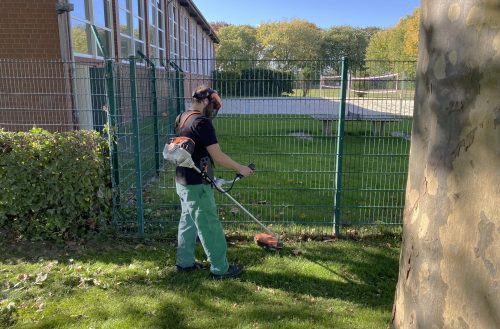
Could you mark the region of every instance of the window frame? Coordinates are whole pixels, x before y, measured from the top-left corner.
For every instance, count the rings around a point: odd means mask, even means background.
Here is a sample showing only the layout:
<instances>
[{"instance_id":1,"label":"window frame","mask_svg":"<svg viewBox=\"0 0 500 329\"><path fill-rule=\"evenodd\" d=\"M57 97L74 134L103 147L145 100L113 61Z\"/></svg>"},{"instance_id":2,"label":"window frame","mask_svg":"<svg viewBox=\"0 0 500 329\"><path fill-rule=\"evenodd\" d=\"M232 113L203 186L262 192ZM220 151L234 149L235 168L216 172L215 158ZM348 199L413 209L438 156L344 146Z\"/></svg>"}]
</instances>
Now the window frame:
<instances>
[{"instance_id":1,"label":"window frame","mask_svg":"<svg viewBox=\"0 0 500 329\"><path fill-rule=\"evenodd\" d=\"M203 45L202 41L203 29L202 31L201 27L197 26L197 52L198 56L197 57L198 67L197 72L198 70L198 74L203 75Z\"/></svg>"},{"instance_id":2,"label":"window frame","mask_svg":"<svg viewBox=\"0 0 500 329\"><path fill-rule=\"evenodd\" d=\"M181 29L181 60L182 64L181 66L184 72L189 72L189 51L190 53L188 41L189 43L189 33L188 35L189 27L189 19L186 15L182 15L182 23L180 27Z\"/></svg>"},{"instance_id":3,"label":"window frame","mask_svg":"<svg viewBox=\"0 0 500 329\"><path fill-rule=\"evenodd\" d=\"M120 15L120 11L124 11L126 13L128 30L128 34L123 33L120 28L119 38L120 37L119 43L121 52L120 53L123 60L126 60L130 55L134 55L137 51L136 47L136 43L142 44L142 48L141 51L145 54L146 40L145 13L144 2L141 0L124 0L126 3L126 9L121 6L119 1L117 1L118 19L118 26L121 26ZM123 38L129 40L130 49L131 53L127 54L122 53L123 49L121 48L122 40ZM134 23L136 17L139 22L138 30L140 35L137 38L134 33L135 29ZM137 1L138 7L138 12L134 13L133 1ZM140 33L142 27L143 32L142 39Z\"/></svg>"},{"instance_id":4,"label":"window frame","mask_svg":"<svg viewBox=\"0 0 500 329\"><path fill-rule=\"evenodd\" d=\"M149 25L148 29L149 37L150 55L157 64L161 64L166 58L166 42L165 37L166 33L165 28L165 8L159 8L158 3L163 6L163 0L149 0L149 13L151 17L149 17ZM160 24L159 24L158 20L158 16L162 18ZM160 41L162 38L163 47L160 46Z\"/></svg>"},{"instance_id":5,"label":"window frame","mask_svg":"<svg viewBox=\"0 0 500 329\"><path fill-rule=\"evenodd\" d=\"M190 30L191 50L191 70L193 74L197 74L198 71L197 66L198 68L197 59L197 25L192 18L191 20L190 18Z\"/></svg>"},{"instance_id":6,"label":"window frame","mask_svg":"<svg viewBox=\"0 0 500 329\"><path fill-rule=\"evenodd\" d=\"M179 26L178 7L175 2L170 2L168 11L169 27L169 59L177 64L180 57L179 50Z\"/></svg>"},{"instance_id":7,"label":"window frame","mask_svg":"<svg viewBox=\"0 0 500 329\"><path fill-rule=\"evenodd\" d=\"M207 36L202 30L203 54L202 58L203 60L203 74L204 76L208 76L208 55Z\"/></svg>"},{"instance_id":8,"label":"window frame","mask_svg":"<svg viewBox=\"0 0 500 329\"><path fill-rule=\"evenodd\" d=\"M107 7L107 17L104 15L105 25L107 20L109 26L98 25L95 21L94 8L95 0L83 0L85 12L85 17L78 16L74 12L70 12L70 33L73 40L73 21L76 21L85 24L85 31L87 38L86 40L89 53L90 54L77 52L73 47L73 41L71 45L71 48L73 56L96 59L104 59L104 56L99 54L97 42L91 30L91 25L95 25L97 29L101 29L109 33L109 41L107 45L108 56L113 58L114 51L113 32L111 0L102 0L105 7Z\"/></svg>"},{"instance_id":9,"label":"window frame","mask_svg":"<svg viewBox=\"0 0 500 329\"><path fill-rule=\"evenodd\" d=\"M215 65L214 64L214 45L213 40L209 39L208 40L208 46L209 44L208 53L209 60L208 64L209 68L209 73L211 73L214 69Z\"/></svg>"}]
</instances>

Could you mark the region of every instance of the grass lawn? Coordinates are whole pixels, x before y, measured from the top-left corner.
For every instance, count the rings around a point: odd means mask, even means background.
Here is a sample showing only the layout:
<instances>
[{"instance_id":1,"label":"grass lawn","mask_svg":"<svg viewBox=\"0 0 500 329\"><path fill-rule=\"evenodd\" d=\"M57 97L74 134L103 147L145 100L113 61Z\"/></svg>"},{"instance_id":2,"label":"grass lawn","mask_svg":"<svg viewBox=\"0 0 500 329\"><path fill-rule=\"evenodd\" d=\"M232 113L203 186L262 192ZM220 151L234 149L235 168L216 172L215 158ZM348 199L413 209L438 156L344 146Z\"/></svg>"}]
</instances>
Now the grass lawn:
<instances>
[{"instance_id":1,"label":"grass lawn","mask_svg":"<svg viewBox=\"0 0 500 329\"><path fill-rule=\"evenodd\" d=\"M237 117L219 117L214 121L222 148L234 159L242 163L254 163L258 166L255 175L238 182L230 193L262 221L290 227L295 224L332 226L333 221L336 167L335 160L337 139L333 136L324 136L321 122L308 117L257 115ZM409 145L409 141L389 135L394 131L407 132L411 125L411 120L387 123L384 136L370 136L370 122L346 122L344 143L343 182L341 201L341 223L345 225L380 224L401 224ZM145 223L166 220L177 220L179 208L178 198L174 189L174 173L171 167L149 186L145 195ZM225 221L246 222L250 219L224 196L215 192L221 218ZM215 175L228 179L235 177L233 172L217 166ZM310 138L300 138L293 134L301 132ZM134 221L134 212L129 217Z\"/></svg>"},{"instance_id":2,"label":"grass lawn","mask_svg":"<svg viewBox=\"0 0 500 329\"><path fill-rule=\"evenodd\" d=\"M27 328L275 328L388 328L397 277L400 240L399 235L364 235L362 230L356 240L289 242L279 254L266 252L245 239L233 238L229 240L229 260L247 265L246 273L239 279L218 282L209 279L207 270L181 274L174 271L175 247L173 242L135 244L105 241L97 241L88 246L62 249L40 243L0 244L0 280L3 284L0 299L0 327ZM204 259L200 246L196 252L200 261Z\"/></svg>"}]
</instances>

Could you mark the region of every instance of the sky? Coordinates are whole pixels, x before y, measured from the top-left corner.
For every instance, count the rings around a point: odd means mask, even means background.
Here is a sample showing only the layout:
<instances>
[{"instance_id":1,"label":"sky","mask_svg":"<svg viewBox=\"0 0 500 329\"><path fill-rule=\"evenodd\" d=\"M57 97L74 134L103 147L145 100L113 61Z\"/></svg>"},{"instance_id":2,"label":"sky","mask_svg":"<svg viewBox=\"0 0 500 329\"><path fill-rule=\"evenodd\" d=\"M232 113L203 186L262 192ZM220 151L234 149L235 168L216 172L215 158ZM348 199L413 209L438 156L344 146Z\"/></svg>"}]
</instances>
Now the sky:
<instances>
[{"instance_id":1,"label":"sky","mask_svg":"<svg viewBox=\"0 0 500 329\"><path fill-rule=\"evenodd\" d=\"M303 19L316 24L320 28L328 28L332 26L345 25L356 27L369 27L374 26L384 28L392 27L402 18L412 13L420 4L420 0L255 0L251 1L245 0L193 0L208 22L222 21L237 25L245 24L255 26L264 22L295 19L293 18Z\"/></svg>"}]
</instances>

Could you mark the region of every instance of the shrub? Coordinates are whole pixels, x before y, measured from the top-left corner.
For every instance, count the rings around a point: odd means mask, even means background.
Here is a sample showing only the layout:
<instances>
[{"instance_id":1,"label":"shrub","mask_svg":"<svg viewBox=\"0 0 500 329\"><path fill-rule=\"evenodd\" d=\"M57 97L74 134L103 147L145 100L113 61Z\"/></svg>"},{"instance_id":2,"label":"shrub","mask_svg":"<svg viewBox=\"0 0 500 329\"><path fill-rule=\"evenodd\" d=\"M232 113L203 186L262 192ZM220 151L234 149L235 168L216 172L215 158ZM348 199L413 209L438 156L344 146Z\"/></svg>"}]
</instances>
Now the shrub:
<instances>
[{"instance_id":1,"label":"shrub","mask_svg":"<svg viewBox=\"0 0 500 329\"><path fill-rule=\"evenodd\" d=\"M0 226L18 235L34 240L73 240L83 238L87 233L96 231L98 227L110 218L111 204L111 190L107 140L94 131L76 131L60 133L52 133L39 129L35 129L29 132L10 132L0 131Z\"/></svg>"},{"instance_id":2,"label":"shrub","mask_svg":"<svg viewBox=\"0 0 500 329\"><path fill-rule=\"evenodd\" d=\"M240 73L232 71L214 71L213 76L213 88L219 91L222 97L233 96L240 95L240 90L239 86L240 80Z\"/></svg>"}]
</instances>

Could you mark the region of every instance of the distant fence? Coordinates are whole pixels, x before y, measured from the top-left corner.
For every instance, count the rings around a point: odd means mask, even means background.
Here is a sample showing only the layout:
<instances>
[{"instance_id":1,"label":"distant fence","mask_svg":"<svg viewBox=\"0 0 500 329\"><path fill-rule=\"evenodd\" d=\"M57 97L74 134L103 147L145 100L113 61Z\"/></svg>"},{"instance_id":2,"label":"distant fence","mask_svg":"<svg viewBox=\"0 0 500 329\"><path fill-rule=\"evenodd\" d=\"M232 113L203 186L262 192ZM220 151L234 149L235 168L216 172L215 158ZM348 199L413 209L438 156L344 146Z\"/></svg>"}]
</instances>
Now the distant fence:
<instances>
[{"instance_id":1,"label":"distant fence","mask_svg":"<svg viewBox=\"0 0 500 329\"><path fill-rule=\"evenodd\" d=\"M223 107L214 123L222 150L241 163L256 163L256 174L237 183L231 193L262 221L288 233L312 229L319 233L331 233L350 225L401 225L413 109L415 62L366 62L363 71L350 70L347 60L281 61L218 61L206 66L215 68L210 77L182 72L180 62L159 66L146 58L132 57L120 61L78 62L22 61L0 60L0 128L8 130L27 130L35 126L54 131L78 129L96 129L110 138L114 194L114 222L125 232L143 235L166 235L178 220L180 210L174 182L174 169L162 160L161 151L165 142L172 136L175 117L189 106L191 90L202 82L218 89L224 101ZM217 195L220 216L223 222L244 225L252 222L222 195ZM235 174L217 166L216 174L228 180Z\"/></svg>"}]
</instances>

